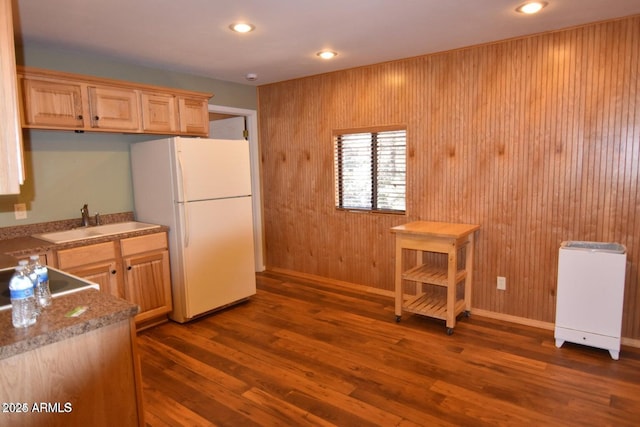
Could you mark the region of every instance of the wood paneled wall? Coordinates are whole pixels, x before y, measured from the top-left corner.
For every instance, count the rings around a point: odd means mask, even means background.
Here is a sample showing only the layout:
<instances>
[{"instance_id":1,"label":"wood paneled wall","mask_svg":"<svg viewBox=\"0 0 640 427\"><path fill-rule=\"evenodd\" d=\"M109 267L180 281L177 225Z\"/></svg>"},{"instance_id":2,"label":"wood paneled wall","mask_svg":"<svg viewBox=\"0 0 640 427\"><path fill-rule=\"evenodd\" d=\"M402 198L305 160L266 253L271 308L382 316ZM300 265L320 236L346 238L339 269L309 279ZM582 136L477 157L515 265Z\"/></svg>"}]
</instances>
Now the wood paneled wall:
<instances>
[{"instance_id":1,"label":"wood paneled wall","mask_svg":"<svg viewBox=\"0 0 640 427\"><path fill-rule=\"evenodd\" d=\"M393 290L394 240L388 228L408 221L425 220L481 224L477 237L473 306L480 309L544 322L554 322L558 248L563 240L613 241L625 244L628 250L623 336L640 339L640 298L638 269L640 256L640 15L628 18L539 35L294 80L258 87L267 265L385 289ZM334 210L333 129L400 124L407 125L408 145L407 212L406 216L355 213ZM496 276L506 276L507 291L496 291Z\"/></svg>"}]
</instances>

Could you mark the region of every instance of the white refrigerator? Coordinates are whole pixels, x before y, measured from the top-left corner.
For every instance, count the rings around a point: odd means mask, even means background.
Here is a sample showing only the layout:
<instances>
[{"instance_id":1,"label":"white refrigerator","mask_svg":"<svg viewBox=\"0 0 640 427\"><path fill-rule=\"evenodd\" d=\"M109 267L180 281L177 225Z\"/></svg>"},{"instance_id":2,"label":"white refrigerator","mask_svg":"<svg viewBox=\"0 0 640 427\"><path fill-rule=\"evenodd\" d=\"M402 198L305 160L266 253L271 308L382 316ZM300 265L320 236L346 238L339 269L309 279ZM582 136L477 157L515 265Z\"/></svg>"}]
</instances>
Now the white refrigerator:
<instances>
[{"instance_id":1,"label":"white refrigerator","mask_svg":"<svg viewBox=\"0 0 640 427\"><path fill-rule=\"evenodd\" d=\"M175 137L131 144L131 157L135 215L137 220L168 226L173 304L172 319L181 323L210 312L244 300L256 293L249 146L246 140L221 140Z\"/></svg>"}]
</instances>

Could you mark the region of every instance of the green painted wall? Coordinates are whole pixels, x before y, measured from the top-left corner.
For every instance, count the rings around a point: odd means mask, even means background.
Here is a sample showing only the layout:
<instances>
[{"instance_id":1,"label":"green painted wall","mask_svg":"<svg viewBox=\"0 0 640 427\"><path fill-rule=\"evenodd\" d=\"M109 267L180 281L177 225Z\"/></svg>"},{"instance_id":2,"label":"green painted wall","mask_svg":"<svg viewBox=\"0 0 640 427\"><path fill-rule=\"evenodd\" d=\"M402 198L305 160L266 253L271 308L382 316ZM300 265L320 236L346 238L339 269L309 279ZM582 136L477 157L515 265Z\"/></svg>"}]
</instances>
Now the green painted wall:
<instances>
[{"instance_id":1,"label":"green painted wall","mask_svg":"<svg viewBox=\"0 0 640 427\"><path fill-rule=\"evenodd\" d=\"M25 165L27 173L27 179L18 196L0 196L0 227L20 225L80 217L79 211L83 204L88 203L91 214L98 212L103 214L133 211L129 151L130 142L157 138L158 136L61 132L32 130L24 132ZM215 93L209 104L248 109L257 109L257 92L256 87L175 72L121 63L105 57L52 49L36 44L17 46L17 63L22 65L190 90ZM16 220L13 212L15 203L25 203L27 207L27 220Z\"/></svg>"}]
</instances>

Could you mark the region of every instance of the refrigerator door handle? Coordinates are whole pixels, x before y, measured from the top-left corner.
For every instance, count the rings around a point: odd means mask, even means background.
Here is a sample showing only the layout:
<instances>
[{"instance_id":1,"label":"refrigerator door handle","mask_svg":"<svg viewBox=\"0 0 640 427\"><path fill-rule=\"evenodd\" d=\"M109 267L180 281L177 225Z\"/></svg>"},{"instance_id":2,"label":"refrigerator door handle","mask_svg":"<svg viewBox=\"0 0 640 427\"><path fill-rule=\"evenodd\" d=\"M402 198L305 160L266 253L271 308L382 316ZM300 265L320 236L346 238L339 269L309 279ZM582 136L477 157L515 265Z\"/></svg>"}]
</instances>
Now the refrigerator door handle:
<instances>
[{"instance_id":1,"label":"refrigerator door handle","mask_svg":"<svg viewBox=\"0 0 640 427\"><path fill-rule=\"evenodd\" d=\"M187 247L189 246L189 237L190 235L188 215L188 204L186 200L185 187L184 180L185 182L185 176L183 172L183 167L181 155L181 151L177 150L177 156L179 173L180 181L180 192L182 196L184 211L183 219L184 223L184 246Z\"/></svg>"}]
</instances>

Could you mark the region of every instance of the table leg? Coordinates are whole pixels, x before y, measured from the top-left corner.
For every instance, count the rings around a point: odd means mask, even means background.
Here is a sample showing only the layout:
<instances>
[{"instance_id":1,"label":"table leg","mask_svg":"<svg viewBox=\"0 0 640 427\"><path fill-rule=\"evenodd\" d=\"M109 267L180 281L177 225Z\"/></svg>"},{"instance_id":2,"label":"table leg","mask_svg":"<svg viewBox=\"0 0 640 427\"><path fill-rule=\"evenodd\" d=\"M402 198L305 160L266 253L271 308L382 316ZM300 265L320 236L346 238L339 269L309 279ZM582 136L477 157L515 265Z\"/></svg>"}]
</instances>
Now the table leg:
<instances>
[{"instance_id":1,"label":"table leg","mask_svg":"<svg viewBox=\"0 0 640 427\"><path fill-rule=\"evenodd\" d=\"M402 246L396 238L395 263L395 309L396 321L400 321L400 318L402 314L403 294L402 271Z\"/></svg>"},{"instance_id":2,"label":"table leg","mask_svg":"<svg viewBox=\"0 0 640 427\"><path fill-rule=\"evenodd\" d=\"M447 293L447 302L446 300L447 310L446 319L447 333L452 333L452 329L455 327L456 315L455 311L456 293L456 281L457 259L457 249L454 244L449 250L448 259Z\"/></svg>"},{"instance_id":3,"label":"table leg","mask_svg":"<svg viewBox=\"0 0 640 427\"><path fill-rule=\"evenodd\" d=\"M468 238L468 242L466 247L465 266L466 275L465 282L465 311L469 314L471 309L472 295L473 271L474 243L474 233L471 233Z\"/></svg>"}]
</instances>

